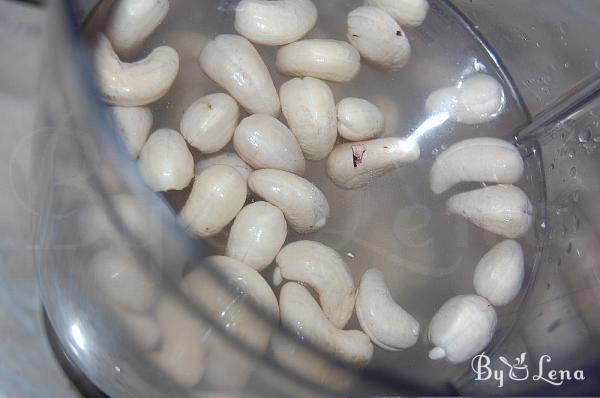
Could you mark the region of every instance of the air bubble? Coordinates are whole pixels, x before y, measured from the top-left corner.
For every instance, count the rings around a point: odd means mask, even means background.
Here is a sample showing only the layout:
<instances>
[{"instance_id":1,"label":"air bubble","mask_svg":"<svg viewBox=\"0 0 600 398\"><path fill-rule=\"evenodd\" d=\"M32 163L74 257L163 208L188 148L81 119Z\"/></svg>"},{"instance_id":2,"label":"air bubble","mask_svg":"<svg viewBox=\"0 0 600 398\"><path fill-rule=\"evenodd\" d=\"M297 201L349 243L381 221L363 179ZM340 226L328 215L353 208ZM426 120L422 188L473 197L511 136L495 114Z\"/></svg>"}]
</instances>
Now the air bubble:
<instances>
[{"instance_id":1,"label":"air bubble","mask_svg":"<svg viewBox=\"0 0 600 398\"><path fill-rule=\"evenodd\" d=\"M591 130L590 129L586 129L588 130L583 131L578 134L578 139L580 143L585 143L590 141L592 134Z\"/></svg>"},{"instance_id":2,"label":"air bubble","mask_svg":"<svg viewBox=\"0 0 600 398\"><path fill-rule=\"evenodd\" d=\"M559 29L562 36L566 36L568 33L568 25L564 22L560 22L559 25Z\"/></svg>"},{"instance_id":3,"label":"air bubble","mask_svg":"<svg viewBox=\"0 0 600 398\"><path fill-rule=\"evenodd\" d=\"M572 249L572 244L570 241L567 247L566 253L569 254L571 253Z\"/></svg>"},{"instance_id":4,"label":"air bubble","mask_svg":"<svg viewBox=\"0 0 600 398\"><path fill-rule=\"evenodd\" d=\"M575 149L571 148L570 150L569 148L568 154L569 158L574 158L575 156Z\"/></svg>"},{"instance_id":5,"label":"air bubble","mask_svg":"<svg viewBox=\"0 0 600 398\"><path fill-rule=\"evenodd\" d=\"M571 177L575 177L577 173L576 167L572 167L570 170L569 174Z\"/></svg>"}]
</instances>

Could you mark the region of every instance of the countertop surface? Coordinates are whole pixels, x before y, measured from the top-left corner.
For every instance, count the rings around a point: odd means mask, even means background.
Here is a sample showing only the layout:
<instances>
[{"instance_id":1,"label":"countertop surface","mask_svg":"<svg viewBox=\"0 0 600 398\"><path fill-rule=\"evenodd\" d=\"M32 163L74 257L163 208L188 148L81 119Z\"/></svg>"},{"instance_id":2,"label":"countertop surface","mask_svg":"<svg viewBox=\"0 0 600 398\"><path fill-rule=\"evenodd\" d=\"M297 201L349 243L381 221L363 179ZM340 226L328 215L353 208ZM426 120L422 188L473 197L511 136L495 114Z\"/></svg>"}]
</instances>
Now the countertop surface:
<instances>
[{"instance_id":1,"label":"countertop surface","mask_svg":"<svg viewBox=\"0 0 600 398\"><path fill-rule=\"evenodd\" d=\"M37 81L41 65L40 60L43 33L44 13L42 8L16 1L0 0L0 76L0 273L0 398L70 398L79 396L57 363L48 344L44 328L33 257L31 230L32 215L28 197L29 145L34 129L36 102Z\"/></svg>"}]
</instances>

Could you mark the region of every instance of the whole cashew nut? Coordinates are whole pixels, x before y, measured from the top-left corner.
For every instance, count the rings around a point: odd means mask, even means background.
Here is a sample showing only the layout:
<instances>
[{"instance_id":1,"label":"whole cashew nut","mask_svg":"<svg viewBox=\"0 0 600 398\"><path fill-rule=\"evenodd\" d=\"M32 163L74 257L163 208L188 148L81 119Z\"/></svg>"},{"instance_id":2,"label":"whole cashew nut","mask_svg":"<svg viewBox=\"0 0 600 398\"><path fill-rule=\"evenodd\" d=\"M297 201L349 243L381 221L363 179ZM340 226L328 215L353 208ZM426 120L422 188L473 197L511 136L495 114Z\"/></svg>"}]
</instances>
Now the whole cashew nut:
<instances>
[{"instance_id":1,"label":"whole cashew nut","mask_svg":"<svg viewBox=\"0 0 600 398\"><path fill-rule=\"evenodd\" d=\"M168 92L176 78L179 68L179 56L173 48L166 46L157 47L144 58L136 62L130 63L122 62L114 51L108 38L100 33L95 51L96 72L101 93L105 102L112 105L127 106L144 106L157 100Z\"/></svg>"},{"instance_id":2,"label":"whole cashew nut","mask_svg":"<svg viewBox=\"0 0 600 398\"><path fill-rule=\"evenodd\" d=\"M257 0L242 0L236 8L235 23L235 30L249 40L257 44L276 46L294 42L305 36L316 24L318 12L311 0L277 0L273 1Z\"/></svg>"},{"instance_id":3,"label":"whole cashew nut","mask_svg":"<svg viewBox=\"0 0 600 398\"><path fill-rule=\"evenodd\" d=\"M365 4L367 5L379 7L387 12L402 26L412 26L412 27L421 25L427 14L429 7L427 0L365 0Z\"/></svg>"},{"instance_id":4,"label":"whole cashew nut","mask_svg":"<svg viewBox=\"0 0 600 398\"><path fill-rule=\"evenodd\" d=\"M331 211L326 197L317 187L307 180L294 174L280 170L264 169L254 171L247 182L251 190L257 195L280 209L284 214L290 226L298 233L309 233L314 232L324 227Z\"/></svg>"},{"instance_id":5,"label":"whole cashew nut","mask_svg":"<svg viewBox=\"0 0 600 398\"><path fill-rule=\"evenodd\" d=\"M305 287L293 282L288 282L282 287L280 295L280 307L282 324L290 329L299 337L308 340L353 366L363 367L369 364L373 354L373 346L368 336L357 330L342 330L335 327L327 318L317 303Z\"/></svg>"},{"instance_id":6,"label":"whole cashew nut","mask_svg":"<svg viewBox=\"0 0 600 398\"><path fill-rule=\"evenodd\" d=\"M386 284L383 272L373 268L366 271L361 279L356 300L356 313L361 327L376 345L386 350L395 351L413 346L418 340L420 326L418 321L395 302Z\"/></svg>"},{"instance_id":7,"label":"whole cashew nut","mask_svg":"<svg viewBox=\"0 0 600 398\"><path fill-rule=\"evenodd\" d=\"M446 207L450 213L461 215L477 226L494 233L514 240L524 235L530 228L533 221L533 207L526 195L521 189L512 185L496 185L458 194L447 200Z\"/></svg>"},{"instance_id":8,"label":"whole cashew nut","mask_svg":"<svg viewBox=\"0 0 600 398\"><path fill-rule=\"evenodd\" d=\"M204 158L197 162L195 168L195 174L198 175L208 168L217 165L223 165L232 167L241 174L246 182L253 170L253 169L234 152L226 152L206 158Z\"/></svg>"},{"instance_id":9,"label":"whole cashew nut","mask_svg":"<svg viewBox=\"0 0 600 398\"><path fill-rule=\"evenodd\" d=\"M441 193L460 182L485 182L510 184L518 181L522 176L524 169L524 164L521 156L516 147L507 141L495 138L484 137L464 140L451 146L436 158L430 173L430 182L431 190L437 194Z\"/></svg>"},{"instance_id":10,"label":"whole cashew nut","mask_svg":"<svg viewBox=\"0 0 600 398\"><path fill-rule=\"evenodd\" d=\"M275 258L281 274L284 279L300 282L313 288L319 297L319 301L324 314L334 326L341 329L346 325L353 312L356 292L352 276L349 268L340 255L334 250L318 242L310 241L298 241L286 245Z\"/></svg>"},{"instance_id":11,"label":"whole cashew nut","mask_svg":"<svg viewBox=\"0 0 600 398\"><path fill-rule=\"evenodd\" d=\"M349 97L340 101L336 106L338 129L340 136L349 141L363 141L376 138L384 132L385 126L385 119L383 114L377 106L366 100L358 98Z\"/></svg>"}]
</instances>

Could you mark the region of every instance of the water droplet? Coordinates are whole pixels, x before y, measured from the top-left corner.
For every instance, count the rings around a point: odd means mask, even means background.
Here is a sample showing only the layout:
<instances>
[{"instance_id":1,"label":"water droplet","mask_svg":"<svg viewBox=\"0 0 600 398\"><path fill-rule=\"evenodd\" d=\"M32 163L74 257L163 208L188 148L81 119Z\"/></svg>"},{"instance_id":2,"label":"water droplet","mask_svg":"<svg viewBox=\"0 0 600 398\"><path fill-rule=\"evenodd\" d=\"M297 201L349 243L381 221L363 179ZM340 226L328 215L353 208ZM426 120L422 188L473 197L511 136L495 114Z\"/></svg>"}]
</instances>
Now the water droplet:
<instances>
[{"instance_id":1,"label":"water droplet","mask_svg":"<svg viewBox=\"0 0 600 398\"><path fill-rule=\"evenodd\" d=\"M600 136L597 136L593 138L593 141L596 143L600 142Z\"/></svg>"},{"instance_id":2,"label":"water droplet","mask_svg":"<svg viewBox=\"0 0 600 398\"><path fill-rule=\"evenodd\" d=\"M578 139L580 143L585 143L589 141L591 139L592 133L590 129L586 129L578 134Z\"/></svg>"},{"instance_id":3,"label":"water droplet","mask_svg":"<svg viewBox=\"0 0 600 398\"><path fill-rule=\"evenodd\" d=\"M569 149L568 154L569 158L574 158L575 156L575 150L576 149L573 148Z\"/></svg>"},{"instance_id":4,"label":"water droplet","mask_svg":"<svg viewBox=\"0 0 600 398\"><path fill-rule=\"evenodd\" d=\"M567 251L566 249L567 254L570 254L572 250L572 244L570 241L567 247Z\"/></svg>"},{"instance_id":5,"label":"water droplet","mask_svg":"<svg viewBox=\"0 0 600 398\"><path fill-rule=\"evenodd\" d=\"M546 226L547 228L546 220L542 218L539 222L539 227L541 230L545 230Z\"/></svg>"},{"instance_id":6,"label":"water droplet","mask_svg":"<svg viewBox=\"0 0 600 398\"><path fill-rule=\"evenodd\" d=\"M431 155L437 156L438 152L439 154L439 150L438 148L433 148L435 149L432 149L431 153L433 154Z\"/></svg>"},{"instance_id":7,"label":"water droplet","mask_svg":"<svg viewBox=\"0 0 600 398\"><path fill-rule=\"evenodd\" d=\"M568 33L568 25L564 22L560 22L559 25L559 29L562 36L566 36Z\"/></svg>"},{"instance_id":8,"label":"water droplet","mask_svg":"<svg viewBox=\"0 0 600 398\"><path fill-rule=\"evenodd\" d=\"M572 167L570 170L569 174L571 177L575 177L577 173L576 167Z\"/></svg>"},{"instance_id":9,"label":"water droplet","mask_svg":"<svg viewBox=\"0 0 600 398\"><path fill-rule=\"evenodd\" d=\"M570 65L569 62L565 62L564 64L564 68L567 69L568 69Z\"/></svg>"},{"instance_id":10,"label":"water droplet","mask_svg":"<svg viewBox=\"0 0 600 398\"><path fill-rule=\"evenodd\" d=\"M539 41L535 43L535 45L537 48L541 48L542 46L540 42Z\"/></svg>"},{"instance_id":11,"label":"water droplet","mask_svg":"<svg viewBox=\"0 0 600 398\"><path fill-rule=\"evenodd\" d=\"M579 201L580 197L580 192L579 190L575 190L572 195L572 201L576 203Z\"/></svg>"},{"instance_id":12,"label":"water droplet","mask_svg":"<svg viewBox=\"0 0 600 398\"><path fill-rule=\"evenodd\" d=\"M551 163L549 167L549 170L554 170L555 168L555 164L553 163Z\"/></svg>"},{"instance_id":13,"label":"water droplet","mask_svg":"<svg viewBox=\"0 0 600 398\"><path fill-rule=\"evenodd\" d=\"M353 253L349 252L348 251L347 256L351 258L355 258L355 255Z\"/></svg>"},{"instance_id":14,"label":"water droplet","mask_svg":"<svg viewBox=\"0 0 600 398\"><path fill-rule=\"evenodd\" d=\"M447 149L447 145L446 144L442 144L441 146L441 150L445 151Z\"/></svg>"}]
</instances>

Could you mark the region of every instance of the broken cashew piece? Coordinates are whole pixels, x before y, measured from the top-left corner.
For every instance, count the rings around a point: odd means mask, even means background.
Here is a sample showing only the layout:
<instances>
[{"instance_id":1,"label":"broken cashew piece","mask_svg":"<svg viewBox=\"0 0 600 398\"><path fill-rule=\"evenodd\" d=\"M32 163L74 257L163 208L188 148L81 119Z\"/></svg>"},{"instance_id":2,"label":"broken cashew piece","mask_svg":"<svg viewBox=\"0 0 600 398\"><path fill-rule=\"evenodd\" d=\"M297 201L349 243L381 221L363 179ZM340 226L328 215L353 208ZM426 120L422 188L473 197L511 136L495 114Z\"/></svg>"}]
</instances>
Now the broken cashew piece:
<instances>
[{"instance_id":1,"label":"broken cashew piece","mask_svg":"<svg viewBox=\"0 0 600 398\"><path fill-rule=\"evenodd\" d=\"M420 327L419 322L394 301L386 284L383 272L373 268L366 271L361 279L356 300L356 313L362 329L377 346L389 351L396 351L413 346L418 340Z\"/></svg>"},{"instance_id":2,"label":"broken cashew piece","mask_svg":"<svg viewBox=\"0 0 600 398\"><path fill-rule=\"evenodd\" d=\"M429 353L429 359L438 360L444 358L453 363L460 363L470 360L487 346L493 337L497 322L497 315L492 305L482 297L475 295L458 295L445 302L432 319L429 326L429 340L435 346Z\"/></svg>"},{"instance_id":3,"label":"broken cashew piece","mask_svg":"<svg viewBox=\"0 0 600 398\"><path fill-rule=\"evenodd\" d=\"M322 160L329 154L334 147L337 135L335 99L331 90L327 84L320 80L309 77L301 79L297 78L288 81L280 87L280 99L283 113L304 154L305 158L309 160Z\"/></svg>"},{"instance_id":4,"label":"broken cashew piece","mask_svg":"<svg viewBox=\"0 0 600 398\"><path fill-rule=\"evenodd\" d=\"M179 56L173 48L166 46L157 47L144 58L138 61L131 63L122 62L114 51L108 38L100 33L95 51L95 60L98 83L101 93L105 102L111 105L126 106L143 106L156 101L168 92L176 78L179 68Z\"/></svg>"},{"instance_id":5,"label":"broken cashew piece","mask_svg":"<svg viewBox=\"0 0 600 398\"><path fill-rule=\"evenodd\" d=\"M413 27L421 25L427 14L429 7L427 0L365 0L366 5L379 7L389 13L400 25Z\"/></svg>"},{"instance_id":6,"label":"broken cashew piece","mask_svg":"<svg viewBox=\"0 0 600 398\"><path fill-rule=\"evenodd\" d=\"M269 115L255 114L243 119L235 131L233 141L234 148L239 156L247 163L255 169L276 169L288 171L300 175L305 171L305 160L300 146L293 133L283 123Z\"/></svg>"},{"instance_id":7,"label":"broken cashew piece","mask_svg":"<svg viewBox=\"0 0 600 398\"><path fill-rule=\"evenodd\" d=\"M485 254L479 262L474 273L474 286L477 293L486 299L495 306L501 306L510 303L518 294L522 286L525 272L523 251L520 244L513 240L505 240L495 246Z\"/></svg>"},{"instance_id":8,"label":"broken cashew piece","mask_svg":"<svg viewBox=\"0 0 600 398\"><path fill-rule=\"evenodd\" d=\"M141 150L149 135L152 126L153 120L152 112L147 107L110 107L109 112L117 130L123 141L129 153L132 158L137 158Z\"/></svg>"},{"instance_id":9,"label":"broken cashew piece","mask_svg":"<svg viewBox=\"0 0 600 398\"><path fill-rule=\"evenodd\" d=\"M251 190L257 195L281 210L292 229L299 233L309 233L314 232L324 227L331 211L326 197L317 187L307 180L294 174L280 170L268 169L254 171L247 182Z\"/></svg>"},{"instance_id":10,"label":"broken cashew piece","mask_svg":"<svg viewBox=\"0 0 600 398\"><path fill-rule=\"evenodd\" d=\"M276 46L294 42L305 36L316 24L318 12L311 0L277 0L273 1L257 0L242 0L236 8L235 21L235 28L237 32L252 42L258 44Z\"/></svg>"},{"instance_id":11,"label":"broken cashew piece","mask_svg":"<svg viewBox=\"0 0 600 398\"><path fill-rule=\"evenodd\" d=\"M192 190L179 216L182 226L201 238L207 238L217 234L234 219L245 203L247 195L247 185L241 174L232 167L221 165L216 165L206 169L195 178Z\"/></svg>"},{"instance_id":12,"label":"broken cashew piece","mask_svg":"<svg viewBox=\"0 0 600 398\"><path fill-rule=\"evenodd\" d=\"M377 106L366 100L352 97L348 97L340 101L336 106L338 130L340 136L349 141L361 141L370 140L378 137L384 132L385 126L385 119L383 114Z\"/></svg>"},{"instance_id":13,"label":"broken cashew piece","mask_svg":"<svg viewBox=\"0 0 600 398\"><path fill-rule=\"evenodd\" d=\"M169 0L121 0L114 2L105 29L106 35L113 45L116 52L123 56L127 55L141 47L144 42L156 29L160 25L167 15L169 8Z\"/></svg>"},{"instance_id":14,"label":"broken cashew piece","mask_svg":"<svg viewBox=\"0 0 600 398\"><path fill-rule=\"evenodd\" d=\"M510 143L502 139L484 137L464 140L451 146L436 158L430 173L430 186L433 193L440 194L460 182L484 182L509 184L517 182L522 176L524 169L524 164L518 149Z\"/></svg>"},{"instance_id":15,"label":"broken cashew piece","mask_svg":"<svg viewBox=\"0 0 600 398\"><path fill-rule=\"evenodd\" d=\"M221 93L217 93L202 97L196 101L184 112L180 125L180 129L182 134L190 145L197 149L201 152L211 154L219 151L227 145L233 136L234 131L237 125L239 117L239 109L237 103L231 96Z\"/></svg>"},{"instance_id":16,"label":"broken cashew piece","mask_svg":"<svg viewBox=\"0 0 600 398\"><path fill-rule=\"evenodd\" d=\"M460 123L469 124L477 124L493 120L501 114L504 108L505 102L505 97L503 87L497 80L490 76L482 73L477 73L467 77L454 87L449 87L440 89L430 94L426 101L426 108L431 114L447 113L450 119Z\"/></svg>"},{"instance_id":17,"label":"broken cashew piece","mask_svg":"<svg viewBox=\"0 0 600 398\"><path fill-rule=\"evenodd\" d=\"M305 287L293 282L288 282L282 288L280 294L280 307L282 324L292 330L297 336L308 340L351 365L361 367L367 366L373 356L373 346L368 336L359 330L342 330L335 327L327 318L315 300Z\"/></svg>"},{"instance_id":18,"label":"broken cashew piece","mask_svg":"<svg viewBox=\"0 0 600 398\"><path fill-rule=\"evenodd\" d=\"M268 70L264 62L255 48L248 40L238 35L223 34L218 36L204 47L200 55L200 64L205 73L213 80L227 90L242 106L249 113L261 113L277 117L280 112L280 106L278 94Z\"/></svg>"},{"instance_id":19,"label":"broken cashew piece","mask_svg":"<svg viewBox=\"0 0 600 398\"><path fill-rule=\"evenodd\" d=\"M311 39L294 42L283 47L278 50L276 60L276 66L278 71L284 75L295 76L308 76L320 79L336 82L347 82L353 80L358 74L360 70L360 55L356 49L347 42L328 39Z\"/></svg>"},{"instance_id":20,"label":"broken cashew piece","mask_svg":"<svg viewBox=\"0 0 600 398\"><path fill-rule=\"evenodd\" d=\"M448 199L446 206L450 213L460 215L479 227L507 238L514 239L521 237L530 229L533 219L533 207L526 195L521 189L512 185L496 185L458 194Z\"/></svg>"},{"instance_id":21,"label":"broken cashew piece","mask_svg":"<svg viewBox=\"0 0 600 398\"><path fill-rule=\"evenodd\" d=\"M160 129L152 134L142 148L138 162L140 171L145 180L155 191L159 192L173 190L181 190L187 187L190 183L193 177L194 164L192 156L183 137L179 132L168 129Z\"/></svg>"},{"instance_id":22,"label":"broken cashew piece","mask_svg":"<svg viewBox=\"0 0 600 398\"><path fill-rule=\"evenodd\" d=\"M210 334L210 331L195 314L191 313L180 303L170 296L165 296L158 302L156 314L161 334L162 340L159 350L150 354L150 358L168 375L176 382L186 388L190 388L197 384L203 376L206 365L206 340Z\"/></svg>"},{"instance_id":23,"label":"broken cashew piece","mask_svg":"<svg viewBox=\"0 0 600 398\"><path fill-rule=\"evenodd\" d=\"M284 216L280 209L266 202L260 201L245 206L237 216L230 230L225 254L244 263L259 271L263 270L272 263L285 241L287 234L287 224Z\"/></svg>"},{"instance_id":24,"label":"broken cashew piece","mask_svg":"<svg viewBox=\"0 0 600 398\"><path fill-rule=\"evenodd\" d=\"M347 36L348 40L359 52L364 59L384 69L394 71L398 71L407 64L411 54L411 47L407 38L404 32L395 20L385 11L379 8L366 6L355 9L349 13L347 18L348 30Z\"/></svg>"},{"instance_id":25,"label":"broken cashew piece","mask_svg":"<svg viewBox=\"0 0 600 398\"><path fill-rule=\"evenodd\" d=\"M324 314L336 328L342 329L351 317L354 307L356 291L350 270L340 255L334 250L318 242L310 241L298 241L285 246L276 257L277 265L283 279L295 281L311 286L318 295L320 304Z\"/></svg>"},{"instance_id":26,"label":"broken cashew piece","mask_svg":"<svg viewBox=\"0 0 600 398\"><path fill-rule=\"evenodd\" d=\"M198 175L209 167L217 165L223 165L232 167L241 174L246 182L253 170L250 166L239 157L236 153L232 152L225 152L223 153L206 158L202 159L196 163L195 170L195 174Z\"/></svg>"},{"instance_id":27,"label":"broken cashew piece","mask_svg":"<svg viewBox=\"0 0 600 398\"><path fill-rule=\"evenodd\" d=\"M373 140L339 145L332 151L327 160L327 174L335 184L344 189L354 189L362 187L389 172L417 160L420 155L420 150L416 141L412 139L394 138L382 138Z\"/></svg>"}]
</instances>

